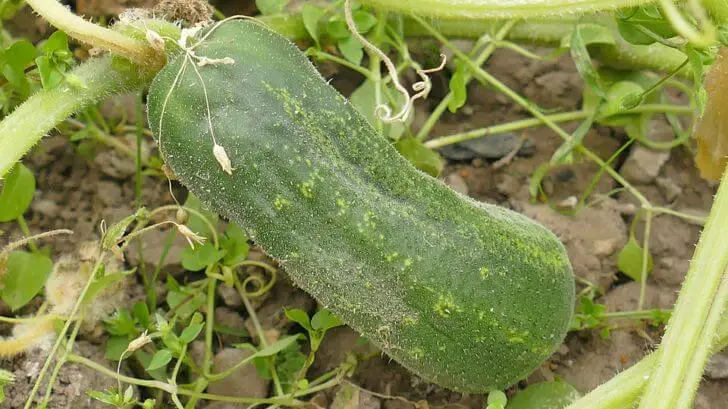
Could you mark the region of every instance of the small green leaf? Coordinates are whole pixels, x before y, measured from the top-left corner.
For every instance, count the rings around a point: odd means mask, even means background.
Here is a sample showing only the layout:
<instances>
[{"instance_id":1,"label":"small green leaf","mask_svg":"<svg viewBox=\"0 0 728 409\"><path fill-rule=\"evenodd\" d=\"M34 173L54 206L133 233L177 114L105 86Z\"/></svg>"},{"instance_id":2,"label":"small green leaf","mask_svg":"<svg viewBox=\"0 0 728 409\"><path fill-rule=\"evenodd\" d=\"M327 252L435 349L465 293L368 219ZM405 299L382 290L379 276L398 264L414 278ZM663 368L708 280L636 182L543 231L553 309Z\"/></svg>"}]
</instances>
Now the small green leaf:
<instances>
[{"instance_id":1,"label":"small green leaf","mask_svg":"<svg viewBox=\"0 0 728 409\"><path fill-rule=\"evenodd\" d=\"M225 254L225 250L220 249L216 249L212 243L207 242L202 245L196 246L194 249L188 246L185 247L181 255L182 266L189 271L199 271L213 264L222 259Z\"/></svg>"},{"instance_id":2,"label":"small green leaf","mask_svg":"<svg viewBox=\"0 0 728 409\"><path fill-rule=\"evenodd\" d=\"M185 328L181 334L179 338L182 343L188 344L195 340L205 325L198 323L196 324L192 324Z\"/></svg>"},{"instance_id":3,"label":"small green leaf","mask_svg":"<svg viewBox=\"0 0 728 409\"><path fill-rule=\"evenodd\" d=\"M434 177L438 176L444 168L444 161L438 153L426 147L422 142L415 138L403 138L395 144L396 149L413 165L420 170Z\"/></svg>"},{"instance_id":4,"label":"small green leaf","mask_svg":"<svg viewBox=\"0 0 728 409\"><path fill-rule=\"evenodd\" d=\"M185 202L184 206L191 209L196 210L204 216L204 218L212 224L216 229L218 224L218 215L215 213L203 208L202 204L197 197L190 193ZM186 224L188 228L197 234L210 239L212 238L212 233L207 223L204 222L201 218L191 212L189 215L189 219Z\"/></svg>"},{"instance_id":5,"label":"small green leaf","mask_svg":"<svg viewBox=\"0 0 728 409\"><path fill-rule=\"evenodd\" d=\"M275 343L263 349L248 357L248 359L256 358L261 357L266 357L275 355L284 349L288 347L297 342L300 337L299 335L293 335L281 339Z\"/></svg>"},{"instance_id":6,"label":"small green leaf","mask_svg":"<svg viewBox=\"0 0 728 409\"><path fill-rule=\"evenodd\" d=\"M125 309L118 310L110 317L104 320L105 328L111 335L118 336L137 335L136 326L137 320L133 318L130 312Z\"/></svg>"},{"instance_id":7,"label":"small green leaf","mask_svg":"<svg viewBox=\"0 0 728 409\"><path fill-rule=\"evenodd\" d=\"M636 281L641 281L644 251L642 247L638 243L634 236L631 235L628 242L618 255L617 264L618 269L626 275ZM649 253L647 256L647 268L646 273L649 274L653 268L653 261L652 257Z\"/></svg>"},{"instance_id":8,"label":"small green leaf","mask_svg":"<svg viewBox=\"0 0 728 409\"><path fill-rule=\"evenodd\" d=\"M377 18L372 14L366 11L362 10L358 10L353 13L353 18L355 23L357 27L358 32L362 34L368 33L377 23Z\"/></svg>"},{"instance_id":9,"label":"small green leaf","mask_svg":"<svg viewBox=\"0 0 728 409\"><path fill-rule=\"evenodd\" d=\"M346 38L338 41L337 45L339 50L344 57L346 59L354 64L359 65L363 59L364 53L362 44L358 40L351 36Z\"/></svg>"},{"instance_id":10,"label":"small green leaf","mask_svg":"<svg viewBox=\"0 0 728 409\"><path fill-rule=\"evenodd\" d=\"M146 303L141 301L136 303L135 303L132 309L132 313L133 317L137 320L140 326L144 328L149 328L150 320L150 315L148 307Z\"/></svg>"},{"instance_id":11,"label":"small green leaf","mask_svg":"<svg viewBox=\"0 0 728 409\"><path fill-rule=\"evenodd\" d=\"M285 309L285 314L288 319L299 324L308 331L312 331L314 330L310 322L308 314L304 311L300 309Z\"/></svg>"},{"instance_id":12,"label":"small green leaf","mask_svg":"<svg viewBox=\"0 0 728 409\"><path fill-rule=\"evenodd\" d=\"M35 58L37 54L36 50L32 43L26 40L21 40L14 43L2 53L2 67L3 74L10 83L20 95L24 97L28 95L30 90L30 85L25 74L25 68L31 64Z\"/></svg>"},{"instance_id":13,"label":"small green leaf","mask_svg":"<svg viewBox=\"0 0 728 409\"><path fill-rule=\"evenodd\" d=\"M166 349L163 349L156 352L151 361L146 368L147 371L153 371L164 367L171 361L172 357L172 352Z\"/></svg>"},{"instance_id":14,"label":"small green leaf","mask_svg":"<svg viewBox=\"0 0 728 409\"><path fill-rule=\"evenodd\" d=\"M135 269L109 274L107 274L91 283L87 291L86 295L84 299L84 303L88 303L93 301L96 296L102 291L117 282L136 272L136 267Z\"/></svg>"},{"instance_id":15,"label":"small green leaf","mask_svg":"<svg viewBox=\"0 0 728 409\"><path fill-rule=\"evenodd\" d=\"M489 393L487 400L487 409L503 409L507 402L507 396L501 391L497 390Z\"/></svg>"},{"instance_id":16,"label":"small green leaf","mask_svg":"<svg viewBox=\"0 0 728 409\"><path fill-rule=\"evenodd\" d=\"M377 104L375 82L366 79L350 96L350 102L374 127L379 121L375 111ZM382 134L389 139L394 140L399 140L413 119L411 114L405 123L399 123L383 124ZM398 107L405 102L403 96L398 92L390 87L388 90L393 96L393 102L391 104ZM382 95L382 99L388 103L388 98L384 97L385 93L383 89Z\"/></svg>"},{"instance_id":17,"label":"small green leaf","mask_svg":"<svg viewBox=\"0 0 728 409\"><path fill-rule=\"evenodd\" d=\"M134 352L134 357L138 360L142 367L147 367L151 363L154 356L152 354L148 353L141 349ZM165 382L168 381L167 376L166 367L162 367L151 371L146 371L153 379Z\"/></svg>"},{"instance_id":18,"label":"small green leaf","mask_svg":"<svg viewBox=\"0 0 728 409\"><path fill-rule=\"evenodd\" d=\"M448 104L448 108L450 112L455 113L460 108L465 105L467 98L467 90L465 78L466 77L465 68L465 64L458 61L456 70L450 80L449 86L452 96Z\"/></svg>"},{"instance_id":19,"label":"small green leaf","mask_svg":"<svg viewBox=\"0 0 728 409\"><path fill-rule=\"evenodd\" d=\"M109 391L105 392L97 391L86 391L86 394L93 399L97 400L108 405L117 406L120 400L118 393Z\"/></svg>"},{"instance_id":20,"label":"small green leaf","mask_svg":"<svg viewBox=\"0 0 728 409\"><path fill-rule=\"evenodd\" d=\"M49 56L41 56L36 58L36 63L41 79L42 86L46 90L56 89L60 84L62 84L65 78L64 74L53 61Z\"/></svg>"},{"instance_id":21,"label":"small green leaf","mask_svg":"<svg viewBox=\"0 0 728 409\"><path fill-rule=\"evenodd\" d=\"M224 233L220 238L221 246L225 251L225 254L223 258L223 263L230 266L246 260L249 252L248 236L236 223L229 223Z\"/></svg>"},{"instance_id":22,"label":"small green leaf","mask_svg":"<svg viewBox=\"0 0 728 409\"><path fill-rule=\"evenodd\" d=\"M42 289L47 279L53 268L53 261L48 257L38 253L32 253L21 251L14 251L9 254L6 263L6 273L2 280L2 290L0 290L0 298L14 311L22 307L35 297Z\"/></svg>"},{"instance_id":23,"label":"small green leaf","mask_svg":"<svg viewBox=\"0 0 728 409\"><path fill-rule=\"evenodd\" d=\"M343 40L351 37L351 32L350 32L346 23L340 16L336 15L329 19L327 23L326 30L329 36L337 40Z\"/></svg>"},{"instance_id":24,"label":"small green leaf","mask_svg":"<svg viewBox=\"0 0 728 409\"><path fill-rule=\"evenodd\" d=\"M26 212L32 201L35 190L36 184L35 178L32 172L22 164L18 163L11 171L5 180L4 186L0 195L0 222L5 222L14 220Z\"/></svg>"},{"instance_id":25,"label":"small green leaf","mask_svg":"<svg viewBox=\"0 0 728 409\"><path fill-rule=\"evenodd\" d=\"M130 338L127 336L111 336L107 341L105 351L105 359L114 361L118 361L122 356L126 350L130 342ZM123 357L128 359L128 356Z\"/></svg>"},{"instance_id":26,"label":"small green leaf","mask_svg":"<svg viewBox=\"0 0 728 409\"><path fill-rule=\"evenodd\" d=\"M518 392L509 402L505 409L563 409L580 397L579 393L573 386L566 382L561 380L539 383L529 386L523 390Z\"/></svg>"},{"instance_id":27,"label":"small green leaf","mask_svg":"<svg viewBox=\"0 0 728 409\"><path fill-rule=\"evenodd\" d=\"M333 314L327 309L322 309L313 316L311 320L311 327L315 330L319 331L323 331L343 325L343 321L339 318Z\"/></svg>"},{"instance_id":28,"label":"small green leaf","mask_svg":"<svg viewBox=\"0 0 728 409\"><path fill-rule=\"evenodd\" d=\"M314 5L307 3L303 5L301 13L304 25L306 29L309 34L318 45L320 41L320 30L319 26L320 20L324 17L325 13L322 9Z\"/></svg>"},{"instance_id":29,"label":"small green leaf","mask_svg":"<svg viewBox=\"0 0 728 409\"><path fill-rule=\"evenodd\" d=\"M256 5L259 11L264 15L268 15L281 13L287 4L288 4L289 0L256 0Z\"/></svg>"},{"instance_id":30,"label":"small green leaf","mask_svg":"<svg viewBox=\"0 0 728 409\"><path fill-rule=\"evenodd\" d=\"M48 55L51 55L59 51L69 51L68 36L64 32L60 31L56 31L50 35L48 39L42 43L39 47L40 51Z\"/></svg>"},{"instance_id":31,"label":"small green leaf","mask_svg":"<svg viewBox=\"0 0 728 409\"><path fill-rule=\"evenodd\" d=\"M186 291L169 291L166 298L166 301L170 309L174 310L179 317L185 319L191 316L204 305L205 305L206 299L205 295L198 291Z\"/></svg>"},{"instance_id":32,"label":"small green leaf","mask_svg":"<svg viewBox=\"0 0 728 409\"><path fill-rule=\"evenodd\" d=\"M602 108L600 114L605 116L623 113L625 109L625 100L629 98L634 98L635 94L639 98L645 90L640 84L630 81L618 81L609 87L606 94L606 103Z\"/></svg>"}]
</instances>

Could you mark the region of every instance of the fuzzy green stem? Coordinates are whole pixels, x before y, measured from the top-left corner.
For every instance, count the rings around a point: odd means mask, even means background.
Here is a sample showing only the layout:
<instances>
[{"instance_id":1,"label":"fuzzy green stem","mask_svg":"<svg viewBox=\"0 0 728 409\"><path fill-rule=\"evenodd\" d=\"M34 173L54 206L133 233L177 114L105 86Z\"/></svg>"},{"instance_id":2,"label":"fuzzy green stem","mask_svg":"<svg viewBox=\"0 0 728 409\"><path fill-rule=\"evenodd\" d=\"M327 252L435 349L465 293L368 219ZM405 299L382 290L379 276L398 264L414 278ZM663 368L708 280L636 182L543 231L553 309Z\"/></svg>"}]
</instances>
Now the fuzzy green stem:
<instances>
[{"instance_id":1,"label":"fuzzy green stem","mask_svg":"<svg viewBox=\"0 0 728 409\"><path fill-rule=\"evenodd\" d=\"M725 232L728 228L728 172L725 172L705 227L697 247L682 288L666 333L657 352L657 363L655 372L650 379L645 395L640 404L641 409L672 409L680 397L684 408L690 407L697 383L714 340L713 333L728 300L728 295L721 287L726 277L725 271L728 266L728 242L725 238Z\"/></svg>"},{"instance_id":2,"label":"fuzzy green stem","mask_svg":"<svg viewBox=\"0 0 728 409\"><path fill-rule=\"evenodd\" d=\"M580 14L640 5L653 2L650 0L526 0L522 1L502 0L359 0L363 4L406 14L416 13L419 15L444 19L460 18L471 19L494 18L518 18L549 15Z\"/></svg>"},{"instance_id":3,"label":"fuzzy green stem","mask_svg":"<svg viewBox=\"0 0 728 409\"><path fill-rule=\"evenodd\" d=\"M55 89L39 91L18 107L0 123L0 177L6 174L41 138L69 116L86 106L98 102L110 95L139 89L149 84L153 76L153 72L128 64L118 64L113 61L113 56L90 60L70 72L84 84L82 88L64 84Z\"/></svg>"},{"instance_id":4,"label":"fuzzy green stem","mask_svg":"<svg viewBox=\"0 0 728 409\"><path fill-rule=\"evenodd\" d=\"M75 39L126 57L143 66L152 65L162 66L164 60L164 55L158 52L148 44L144 42L90 22L74 14L65 6L55 0L26 0L33 10L47 20L50 24L66 33Z\"/></svg>"}]
</instances>

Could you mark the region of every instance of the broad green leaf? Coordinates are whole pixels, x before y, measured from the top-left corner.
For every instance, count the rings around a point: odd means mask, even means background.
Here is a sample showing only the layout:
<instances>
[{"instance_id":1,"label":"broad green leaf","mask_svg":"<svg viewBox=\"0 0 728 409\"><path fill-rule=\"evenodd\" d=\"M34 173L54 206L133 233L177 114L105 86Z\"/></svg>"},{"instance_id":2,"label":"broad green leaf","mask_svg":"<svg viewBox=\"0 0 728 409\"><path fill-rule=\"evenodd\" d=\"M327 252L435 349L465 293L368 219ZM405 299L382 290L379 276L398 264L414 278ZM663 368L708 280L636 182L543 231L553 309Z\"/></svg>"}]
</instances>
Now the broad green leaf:
<instances>
[{"instance_id":1,"label":"broad green leaf","mask_svg":"<svg viewBox=\"0 0 728 409\"><path fill-rule=\"evenodd\" d=\"M190 192L184 204L184 206L197 211L203 215L207 221L211 223L214 228L217 228L218 222L218 215L204 208L198 198L191 193ZM211 239L212 233L207 223L204 222L201 218L191 212L189 215L189 219L186 224L188 228L197 234Z\"/></svg>"},{"instance_id":2,"label":"broad green leaf","mask_svg":"<svg viewBox=\"0 0 728 409\"><path fill-rule=\"evenodd\" d=\"M50 258L42 254L19 251L12 251L7 258L6 273L2 280L2 290L0 290L0 298L14 311L22 307L35 297L42 289L47 279L53 268L53 263Z\"/></svg>"},{"instance_id":3,"label":"broad green leaf","mask_svg":"<svg viewBox=\"0 0 728 409\"><path fill-rule=\"evenodd\" d=\"M505 409L563 409L580 397L579 392L571 385L565 381L557 380L558 381L545 382L531 385L516 394L509 402Z\"/></svg>"},{"instance_id":4,"label":"broad green leaf","mask_svg":"<svg viewBox=\"0 0 728 409\"><path fill-rule=\"evenodd\" d=\"M333 314L327 309L322 309L313 316L311 320L311 327L315 330L319 331L323 331L343 325L343 321L339 318Z\"/></svg>"},{"instance_id":5,"label":"broad green leaf","mask_svg":"<svg viewBox=\"0 0 728 409\"><path fill-rule=\"evenodd\" d=\"M170 291L167 295L166 300L170 309L174 310L178 317L185 319L189 317L205 304L206 298L202 292L198 291L191 291L187 292L183 291Z\"/></svg>"},{"instance_id":6,"label":"broad green leaf","mask_svg":"<svg viewBox=\"0 0 728 409\"><path fill-rule=\"evenodd\" d=\"M318 45L320 41L320 30L319 26L320 20L324 17L325 13L322 9L314 5L307 3L303 5L301 13L304 25L307 31Z\"/></svg>"},{"instance_id":7,"label":"broad green leaf","mask_svg":"<svg viewBox=\"0 0 728 409\"><path fill-rule=\"evenodd\" d=\"M182 252L181 257L182 266L189 271L199 271L210 265L215 263L222 259L225 254L225 250L220 249L216 249L212 243L207 242L202 245L195 246L194 249L188 246L186 246Z\"/></svg>"},{"instance_id":8,"label":"broad green leaf","mask_svg":"<svg viewBox=\"0 0 728 409\"><path fill-rule=\"evenodd\" d=\"M143 328L149 328L150 320L150 315L148 307L146 303L141 301L134 304L132 311L133 316Z\"/></svg>"},{"instance_id":9,"label":"broad green leaf","mask_svg":"<svg viewBox=\"0 0 728 409\"><path fill-rule=\"evenodd\" d=\"M22 97L27 96L30 90L30 85L25 74L25 68L31 64L37 55L37 52L33 44L26 40L19 40L14 43L7 49L2 52L2 68L3 74L9 82Z\"/></svg>"},{"instance_id":10,"label":"broad green leaf","mask_svg":"<svg viewBox=\"0 0 728 409\"><path fill-rule=\"evenodd\" d=\"M171 361L172 357L172 352L166 349L163 349L156 352L151 361L146 368L147 371L153 371L164 367Z\"/></svg>"},{"instance_id":11,"label":"broad green leaf","mask_svg":"<svg viewBox=\"0 0 728 409\"><path fill-rule=\"evenodd\" d=\"M119 402L121 397L115 392L109 391L105 392L90 390L92 391L86 391L86 394L93 399L97 400L103 403L116 407Z\"/></svg>"},{"instance_id":12,"label":"broad green leaf","mask_svg":"<svg viewBox=\"0 0 728 409\"><path fill-rule=\"evenodd\" d=\"M133 317L129 311L125 309L118 310L110 317L104 320L104 324L106 329L111 335L118 336L136 335L136 328L137 320Z\"/></svg>"},{"instance_id":13,"label":"broad green leaf","mask_svg":"<svg viewBox=\"0 0 728 409\"><path fill-rule=\"evenodd\" d=\"M405 138L398 141L395 145L396 149L418 169L435 177L439 175L444 167L444 161L438 153L428 148L420 141L414 138Z\"/></svg>"},{"instance_id":14,"label":"broad green leaf","mask_svg":"<svg viewBox=\"0 0 728 409\"><path fill-rule=\"evenodd\" d=\"M256 5L258 9L263 15L267 15L281 13L287 4L288 4L289 0L256 0Z\"/></svg>"},{"instance_id":15,"label":"broad green leaf","mask_svg":"<svg viewBox=\"0 0 728 409\"><path fill-rule=\"evenodd\" d=\"M35 190L36 184L35 178L32 172L22 164L18 163L7 176L0 196L0 222L5 222L14 220L25 213L32 201Z\"/></svg>"},{"instance_id":16,"label":"broad green leaf","mask_svg":"<svg viewBox=\"0 0 728 409\"><path fill-rule=\"evenodd\" d=\"M643 7L639 7L623 11L617 14L617 24L620 35L628 42L637 45L649 45L657 41L654 38L643 31L644 30L651 32L658 38L667 39L677 36L669 20L662 17L658 8L653 5Z\"/></svg>"},{"instance_id":17,"label":"broad green leaf","mask_svg":"<svg viewBox=\"0 0 728 409\"><path fill-rule=\"evenodd\" d=\"M503 409L507 402L507 397L502 391L496 390L491 392L490 392L487 398L487 409Z\"/></svg>"},{"instance_id":18,"label":"broad green leaf","mask_svg":"<svg viewBox=\"0 0 728 409\"><path fill-rule=\"evenodd\" d=\"M456 70L451 78L449 82L449 86L452 96L448 104L448 108L450 112L454 113L466 103L467 97L467 88L465 78L466 75L465 70L465 64L458 61Z\"/></svg>"},{"instance_id":19,"label":"broad green leaf","mask_svg":"<svg viewBox=\"0 0 728 409\"><path fill-rule=\"evenodd\" d=\"M299 324L308 331L313 331L314 329L311 324L308 314L304 311L300 309L285 309L285 314L288 319Z\"/></svg>"},{"instance_id":20,"label":"broad green leaf","mask_svg":"<svg viewBox=\"0 0 728 409\"><path fill-rule=\"evenodd\" d=\"M138 360L142 367L148 367L151 363L154 355L148 353L141 349L134 352L134 357ZM166 367L162 367L155 370L147 370L147 372L153 379L164 382L168 381Z\"/></svg>"},{"instance_id":21,"label":"broad green leaf","mask_svg":"<svg viewBox=\"0 0 728 409\"><path fill-rule=\"evenodd\" d=\"M642 275L642 271L644 250L638 243L634 236L631 236L623 249L618 253L617 265L618 269L626 275L636 281L641 281ZM649 274L653 268L653 261L652 257L649 253L647 256L647 268L646 273Z\"/></svg>"},{"instance_id":22,"label":"broad green leaf","mask_svg":"<svg viewBox=\"0 0 728 409\"><path fill-rule=\"evenodd\" d=\"M345 59L357 65L361 63L364 55L363 46L358 40L351 36L346 38L338 41L337 45L339 50Z\"/></svg>"},{"instance_id":23,"label":"broad green leaf","mask_svg":"<svg viewBox=\"0 0 728 409\"><path fill-rule=\"evenodd\" d=\"M122 356L126 350L130 342L130 338L127 336L111 336L107 341L105 351L105 359L114 361L118 361ZM128 356L124 356L125 359L133 354L128 354Z\"/></svg>"},{"instance_id":24,"label":"broad green leaf","mask_svg":"<svg viewBox=\"0 0 728 409\"><path fill-rule=\"evenodd\" d=\"M55 31L47 40L41 43L39 47L40 51L48 55L54 54L59 51L69 51L68 36L64 32L60 31Z\"/></svg>"}]
</instances>

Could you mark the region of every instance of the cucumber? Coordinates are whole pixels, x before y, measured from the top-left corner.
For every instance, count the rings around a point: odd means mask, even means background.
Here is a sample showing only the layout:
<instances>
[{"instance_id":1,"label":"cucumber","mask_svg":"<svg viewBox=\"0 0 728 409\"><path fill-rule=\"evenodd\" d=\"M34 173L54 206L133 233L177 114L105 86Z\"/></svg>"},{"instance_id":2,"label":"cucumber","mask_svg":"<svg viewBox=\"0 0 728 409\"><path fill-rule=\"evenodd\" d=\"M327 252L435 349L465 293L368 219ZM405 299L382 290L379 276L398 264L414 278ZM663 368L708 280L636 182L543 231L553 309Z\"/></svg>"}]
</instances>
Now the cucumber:
<instances>
[{"instance_id":1,"label":"cucumber","mask_svg":"<svg viewBox=\"0 0 728 409\"><path fill-rule=\"evenodd\" d=\"M453 191L439 181L415 169L330 85L292 43L256 22L235 20L222 24L194 49L195 55L212 59L232 58L235 63L198 66L199 76L184 55L171 56L168 65L155 77L148 96L149 119L164 159L180 180L211 209L244 227L252 239L284 267L294 282L405 367L429 381L458 391L481 392L508 386L531 372L561 343L569 326L574 298L574 280L564 247L550 231L524 216L504 208L474 201ZM231 161L232 173L228 175L213 154L211 130Z\"/></svg>"}]
</instances>

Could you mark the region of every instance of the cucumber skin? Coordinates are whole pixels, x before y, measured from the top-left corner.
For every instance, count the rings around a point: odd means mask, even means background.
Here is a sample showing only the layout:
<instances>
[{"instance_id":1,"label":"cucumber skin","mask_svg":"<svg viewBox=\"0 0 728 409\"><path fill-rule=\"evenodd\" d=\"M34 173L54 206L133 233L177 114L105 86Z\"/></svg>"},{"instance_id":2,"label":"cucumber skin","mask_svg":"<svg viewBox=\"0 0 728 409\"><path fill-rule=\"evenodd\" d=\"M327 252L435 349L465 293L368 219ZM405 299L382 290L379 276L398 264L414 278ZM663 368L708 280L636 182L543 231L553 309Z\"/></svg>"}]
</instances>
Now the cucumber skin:
<instances>
[{"instance_id":1,"label":"cucumber skin","mask_svg":"<svg viewBox=\"0 0 728 409\"><path fill-rule=\"evenodd\" d=\"M171 93L184 59L177 55L155 78L148 97L149 119L165 160L183 184L213 210L243 226L252 239L283 265L294 282L408 369L430 381L455 390L475 393L505 388L535 370L563 340L570 323L574 301L574 279L564 247L550 231L525 216L497 206L476 202L453 191L437 180L415 169L323 78L301 52L287 40L256 22L233 20L222 25L194 50L197 55L213 58L233 57L235 64L199 67L205 82L217 142L225 148L234 168L232 176L224 173L213 155L204 95L200 81L189 64Z\"/></svg>"}]
</instances>

